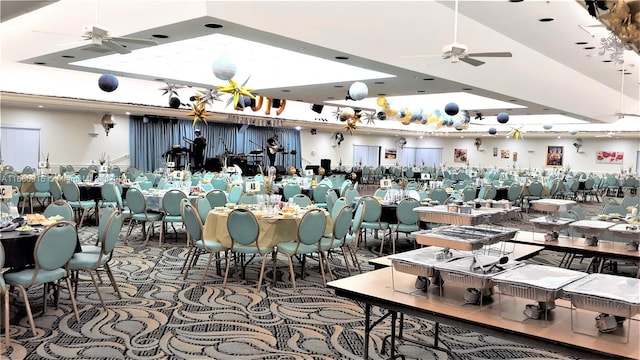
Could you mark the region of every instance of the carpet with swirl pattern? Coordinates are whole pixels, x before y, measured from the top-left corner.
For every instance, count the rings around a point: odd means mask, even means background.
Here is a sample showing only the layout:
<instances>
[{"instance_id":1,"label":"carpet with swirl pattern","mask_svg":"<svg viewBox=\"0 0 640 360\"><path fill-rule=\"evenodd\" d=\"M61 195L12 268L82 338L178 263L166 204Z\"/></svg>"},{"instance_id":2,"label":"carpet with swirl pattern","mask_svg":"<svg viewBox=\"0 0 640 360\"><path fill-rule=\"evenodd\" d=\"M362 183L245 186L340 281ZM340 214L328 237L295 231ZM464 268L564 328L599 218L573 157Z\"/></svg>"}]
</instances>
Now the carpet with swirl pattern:
<instances>
[{"instance_id":1,"label":"carpet with swirl pattern","mask_svg":"<svg viewBox=\"0 0 640 360\"><path fill-rule=\"evenodd\" d=\"M104 311L90 282L80 284L77 297L81 320L76 322L67 293L62 293L59 309L51 308L42 316L42 289L34 289L29 292L36 320L37 335L31 334L22 299L11 295L11 344L2 343L2 358L13 359L360 359L363 353L364 313L362 304L338 297L329 289L323 288L317 260L307 260L306 277L296 279L298 290L292 290L285 258L279 259L276 284L271 283L272 271L267 271L265 285L260 292L255 290L260 261L254 260L247 269L246 280L238 280L233 275L226 287L222 287L222 278L211 268L203 286L199 284L206 257L202 257L185 281L180 271L186 254L184 230L179 229L178 238L159 248L153 238L147 247L141 247L142 234L134 231L127 246L124 242L124 229L111 263L123 299L118 300L105 275L101 290L109 309ZM558 354L542 348L535 348L441 324L440 343L448 352L400 342L399 350L410 359L574 359L570 354ZM405 323L405 337L432 343L434 323L408 316ZM372 359L386 358L382 351L384 337L388 334L389 326L378 326L372 332ZM349 276L342 260L336 256L332 258L334 273L339 277ZM371 270L368 259L375 257L374 252L364 248L359 251L363 271ZM95 241L97 228L89 226L79 232L84 242ZM383 315L382 309L374 308L374 319ZM294 264L299 272L299 263Z\"/></svg>"}]
</instances>

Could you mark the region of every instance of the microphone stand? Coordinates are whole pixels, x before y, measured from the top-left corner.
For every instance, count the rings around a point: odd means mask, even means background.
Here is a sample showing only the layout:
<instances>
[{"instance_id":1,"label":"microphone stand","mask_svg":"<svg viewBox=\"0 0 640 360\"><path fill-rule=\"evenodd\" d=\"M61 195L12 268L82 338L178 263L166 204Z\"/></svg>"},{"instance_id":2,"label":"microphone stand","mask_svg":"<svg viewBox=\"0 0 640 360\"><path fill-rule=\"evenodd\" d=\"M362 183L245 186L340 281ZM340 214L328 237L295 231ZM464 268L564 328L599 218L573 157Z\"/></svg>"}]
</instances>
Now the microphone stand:
<instances>
[{"instance_id":1,"label":"microphone stand","mask_svg":"<svg viewBox=\"0 0 640 360\"><path fill-rule=\"evenodd\" d=\"M230 150L229 152L227 145L226 147L226 144L223 139L221 135L220 138L220 139L224 147L224 151L225 155L227 154L231 154Z\"/></svg>"},{"instance_id":2,"label":"microphone stand","mask_svg":"<svg viewBox=\"0 0 640 360\"><path fill-rule=\"evenodd\" d=\"M258 147L262 150L263 150L265 149L261 146L257 144L251 140L248 140L250 143Z\"/></svg>"}]
</instances>

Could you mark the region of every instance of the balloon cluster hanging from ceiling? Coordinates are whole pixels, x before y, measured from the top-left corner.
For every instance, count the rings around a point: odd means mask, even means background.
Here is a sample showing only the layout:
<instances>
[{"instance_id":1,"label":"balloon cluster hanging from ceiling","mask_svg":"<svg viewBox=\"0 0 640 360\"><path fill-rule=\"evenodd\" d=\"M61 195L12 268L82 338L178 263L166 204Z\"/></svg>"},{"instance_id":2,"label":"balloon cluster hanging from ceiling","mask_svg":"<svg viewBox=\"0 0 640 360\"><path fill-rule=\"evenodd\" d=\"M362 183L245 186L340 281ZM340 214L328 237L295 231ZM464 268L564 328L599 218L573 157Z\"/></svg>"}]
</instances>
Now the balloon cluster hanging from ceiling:
<instances>
[{"instance_id":1,"label":"balloon cluster hanging from ceiling","mask_svg":"<svg viewBox=\"0 0 640 360\"><path fill-rule=\"evenodd\" d=\"M463 130L468 129L471 119L468 112L460 109L456 103L447 103L444 110L436 109L430 111L420 108L416 109L412 109L408 107L397 107L390 103L386 97L380 95L377 99L378 108L376 115L378 120L384 121L391 120L400 121L402 124L407 125L414 123L425 125L433 130L445 127L452 127L458 130Z\"/></svg>"}]
</instances>

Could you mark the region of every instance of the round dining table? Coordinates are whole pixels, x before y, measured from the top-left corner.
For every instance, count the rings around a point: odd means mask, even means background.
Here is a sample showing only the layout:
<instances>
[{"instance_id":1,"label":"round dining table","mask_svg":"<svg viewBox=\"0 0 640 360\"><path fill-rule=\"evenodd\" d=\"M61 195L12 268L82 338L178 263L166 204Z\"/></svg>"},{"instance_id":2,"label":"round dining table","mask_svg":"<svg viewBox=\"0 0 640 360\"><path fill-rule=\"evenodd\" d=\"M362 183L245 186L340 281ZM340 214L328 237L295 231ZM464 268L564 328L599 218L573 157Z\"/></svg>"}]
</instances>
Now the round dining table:
<instances>
[{"instance_id":1,"label":"round dining table","mask_svg":"<svg viewBox=\"0 0 640 360\"><path fill-rule=\"evenodd\" d=\"M253 211L259 224L259 229L258 244L262 247L273 247L280 243L291 241L297 239L298 226L306 210L302 209L301 211L293 215L271 214ZM226 207L211 210L208 214L204 225L203 236L204 240L217 240L225 246L230 247L232 242L227 229L227 223L228 215L232 210ZM327 220L325 234L331 233L333 226L329 213L324 210Z\"/></svg>"},{"instance_id":2,"label":"round dining table","mask_svg":"<svg viewBox=\"0 0 640 360\"><path fill-rule=\"evenodd\" d=\"M4 232L0 232L0 241L4 247L5 255L5 268L21 269L34 264L34 251L38 238L44 227L35 225L33 230L26 232L10 231ZM74 253L77 253L82 251L81 245L79 239L78 239Z\"/></svg>"}]
</instances>

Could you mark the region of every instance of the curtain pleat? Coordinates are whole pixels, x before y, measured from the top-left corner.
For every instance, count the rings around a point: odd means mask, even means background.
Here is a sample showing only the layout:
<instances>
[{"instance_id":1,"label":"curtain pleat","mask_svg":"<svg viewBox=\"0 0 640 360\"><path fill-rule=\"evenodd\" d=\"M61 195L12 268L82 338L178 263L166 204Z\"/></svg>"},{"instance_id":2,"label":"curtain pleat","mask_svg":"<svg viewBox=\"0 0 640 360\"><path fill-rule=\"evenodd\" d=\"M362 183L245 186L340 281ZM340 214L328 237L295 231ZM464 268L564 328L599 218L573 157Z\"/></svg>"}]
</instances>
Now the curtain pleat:
<instances>
[{"instance_id":1,"label":"curtain pleat","mask_svg":"<svg viewBox=\"0 0 640 360\"><path fill-rule=\"evenodd\" d=\"M264 154L262 157L250 157L251 161L259 159L261 164L269 163L266 156L266 140L274 134L273 128L249 126L245 131L243 143L238 143L238 137L241 125L222 123L200 123L193 127L191 121L171 119L151 116L130 116L130 144L131 166L140 170L149 171L164 167L167 154L175 145L188 151L190 147L184 138L191 140L195 138L194 129L200 128L202 136L208 141L205 150L205 159L226 155L248 154L256 150L262 150ZM296 151L295 155L288 154L283 156L279 153L276 159L276 164L284 166L294 166L299 169L301 165L301 144L299 131L294 129L277 129L275 133L279 134L280 142L284 147L286 152ZM191 157L187 155L180 163L191 162Z\"/></svg>"}]
</instances>

